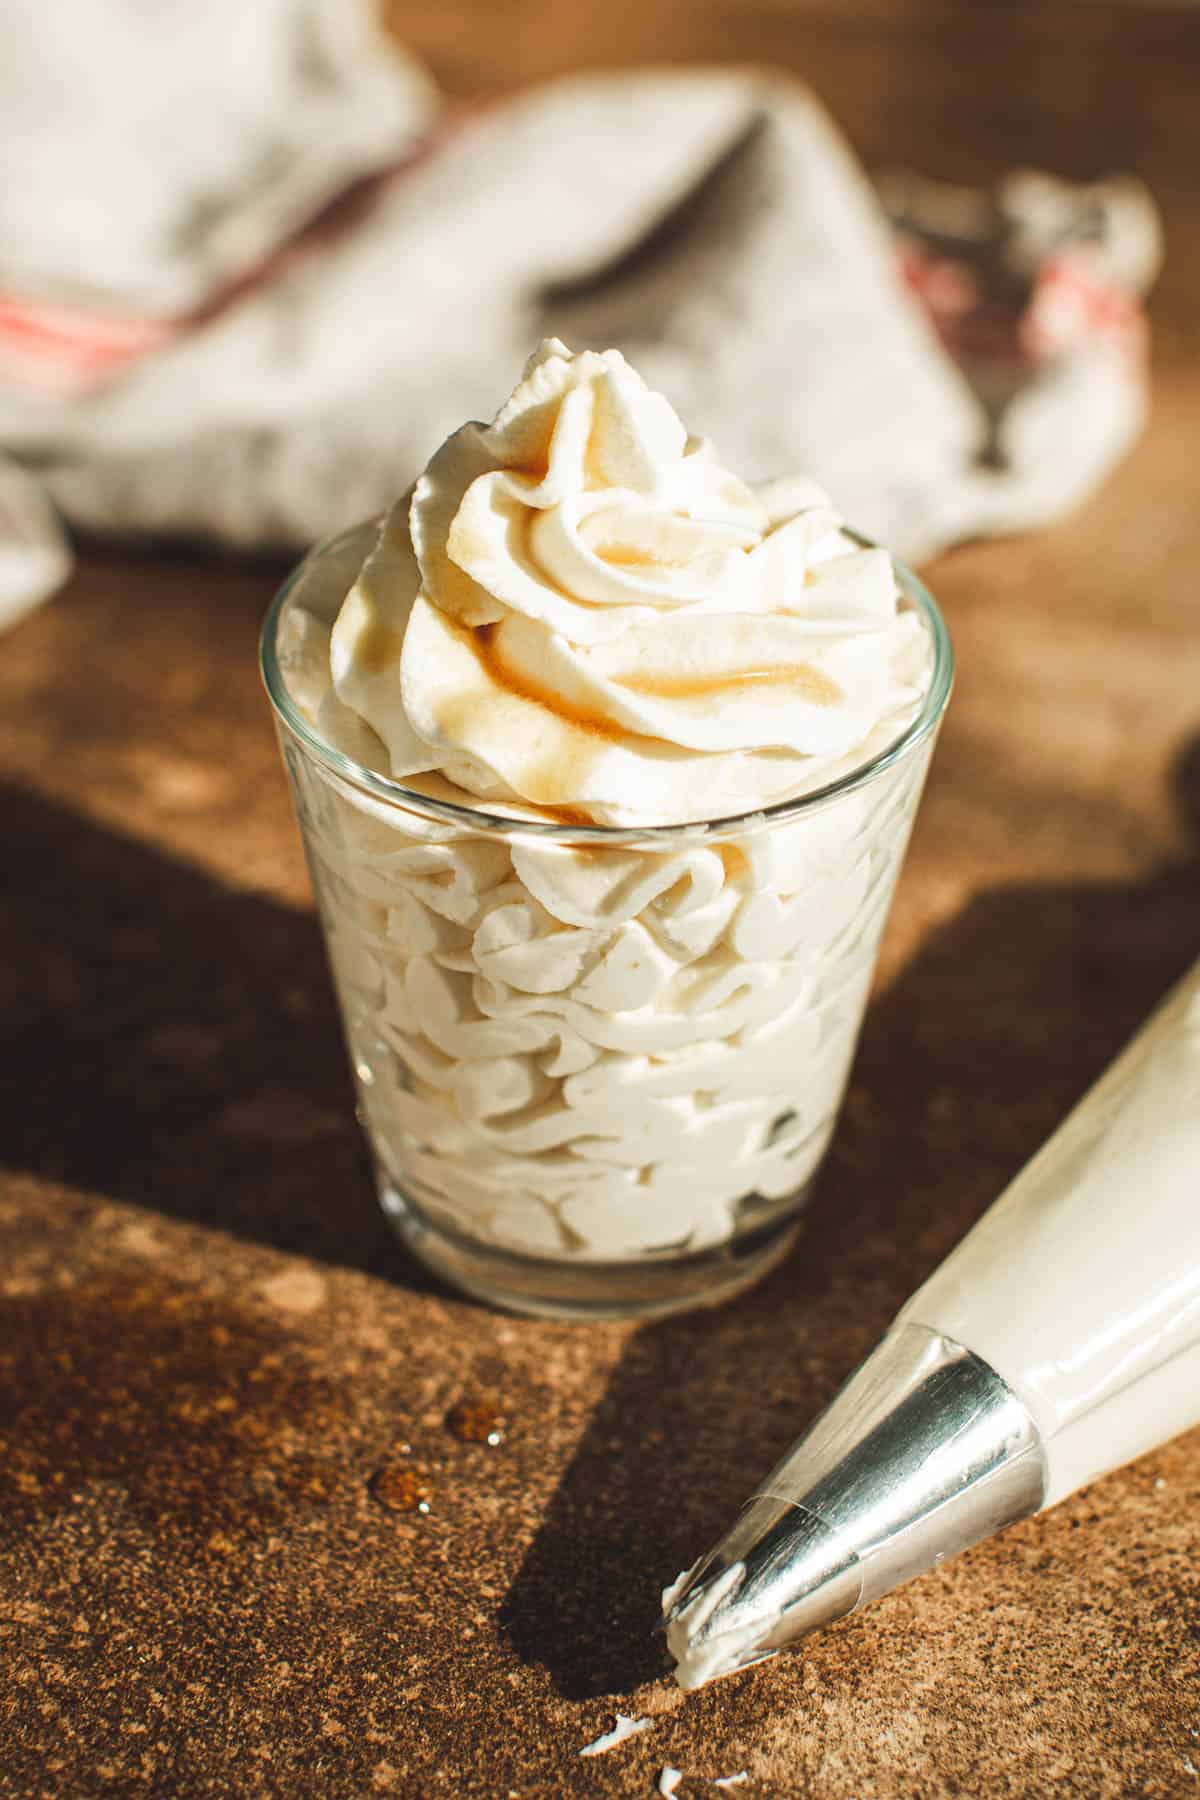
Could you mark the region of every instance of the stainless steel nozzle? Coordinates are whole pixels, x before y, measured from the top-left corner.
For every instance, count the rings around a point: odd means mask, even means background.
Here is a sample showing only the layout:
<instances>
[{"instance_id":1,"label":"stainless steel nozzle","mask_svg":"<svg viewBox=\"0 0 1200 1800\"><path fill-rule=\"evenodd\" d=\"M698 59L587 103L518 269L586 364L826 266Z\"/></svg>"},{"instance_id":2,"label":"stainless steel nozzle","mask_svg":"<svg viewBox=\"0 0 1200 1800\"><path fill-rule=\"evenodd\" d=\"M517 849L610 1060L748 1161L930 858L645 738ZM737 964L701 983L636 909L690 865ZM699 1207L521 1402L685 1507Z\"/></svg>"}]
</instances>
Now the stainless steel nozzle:
<instances>
[{"instance_id":1,"label":"stainless steel nozzle","mask_svg":"<svg viewBox=\"0 0 1200 1800\"><path fill-rule=\"evenodd\" d=\"M845 1615L999 1529L1040 1509L1046 1490L1046 1460L1038 1430L1024 1405L993 1369L966 1348L917 1323L895 1326L753 1496L716 1547L663 1595L665 1628L681 1685L691 1687L740 1668Z\"/></svg>"}]
</instances>

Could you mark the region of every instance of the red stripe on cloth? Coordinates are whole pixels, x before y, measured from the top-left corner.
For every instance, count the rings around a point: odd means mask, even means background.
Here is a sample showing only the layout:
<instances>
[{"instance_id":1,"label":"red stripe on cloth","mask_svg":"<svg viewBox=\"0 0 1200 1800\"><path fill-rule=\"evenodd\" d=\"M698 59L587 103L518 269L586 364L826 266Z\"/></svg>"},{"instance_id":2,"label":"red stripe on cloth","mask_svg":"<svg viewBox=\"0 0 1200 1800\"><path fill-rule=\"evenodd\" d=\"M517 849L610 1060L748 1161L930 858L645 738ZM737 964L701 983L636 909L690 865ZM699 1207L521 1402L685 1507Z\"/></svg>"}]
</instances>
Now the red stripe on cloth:
<instances>
[{"instance_id":1,"label":"red stripe on cloth","mask_svg":"<svg viewBox=\"0 0 1200 1800\"><path fill-rule=\"evenodd\" d=\"M325 254L369 212L378 198L435 156L468 124L492 107L490 102L451 111L394 164L374 174L358 178L282 242L187 313L176 317L131 317L89 312L54 302L0 292L0 378L53 393L84 393L103 384L130 364L210 322L254 292L268 286L302 259Z\"/></svg>"}]
</instances>

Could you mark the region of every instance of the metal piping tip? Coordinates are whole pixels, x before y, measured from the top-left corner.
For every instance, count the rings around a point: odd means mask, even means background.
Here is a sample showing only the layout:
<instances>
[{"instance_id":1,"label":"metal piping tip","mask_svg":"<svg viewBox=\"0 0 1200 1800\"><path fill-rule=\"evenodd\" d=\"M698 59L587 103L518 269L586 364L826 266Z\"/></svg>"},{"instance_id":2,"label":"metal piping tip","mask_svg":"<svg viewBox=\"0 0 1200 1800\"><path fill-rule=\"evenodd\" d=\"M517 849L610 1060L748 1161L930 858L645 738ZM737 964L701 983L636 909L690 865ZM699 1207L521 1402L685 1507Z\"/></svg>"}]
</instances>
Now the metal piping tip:
<instances>
[{"instance_id":1,"label":"metal piping tip","mask_svg":"<svg viewBox=\"0 0 1200 1800\"><path fill-rule=\"evenodd\" d=\"M1045 1457L1038 1432L1023 1404L991 1368L961 1346L920 1325L904 1324L893 1329L748 1503L727 1535L663 1594L664 1628L681 1687L693 1688L762 1660L783 1646L858 1609L906 1580L1040 1507L1045 1493Z\"/></svg>"}]
</instances>

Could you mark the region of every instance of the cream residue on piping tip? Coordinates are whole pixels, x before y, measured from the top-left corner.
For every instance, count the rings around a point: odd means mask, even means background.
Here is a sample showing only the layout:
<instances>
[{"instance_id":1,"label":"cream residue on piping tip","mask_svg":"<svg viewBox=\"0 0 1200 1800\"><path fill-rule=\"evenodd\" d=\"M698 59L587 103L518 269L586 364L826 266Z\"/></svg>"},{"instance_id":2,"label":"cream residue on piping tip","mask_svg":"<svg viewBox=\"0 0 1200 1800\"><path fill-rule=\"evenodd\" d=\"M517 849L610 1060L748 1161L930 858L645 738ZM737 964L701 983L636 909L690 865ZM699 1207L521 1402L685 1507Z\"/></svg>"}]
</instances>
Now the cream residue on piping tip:
<instances>
[{"instance_id":1,"label":"cream residue on piping tip","mask_svg":"<svg viewBox=\"0 0 1200 1800\"><path fill-rule=\"evenodd\" d=\"M662 1592L668 1649L675 1662L675 1679L680 1687L690 1692L712 1681L771 1658L777 1652L760 1649L763 1626L760 1620L724 1631L715 1636L706 1636L705 1628L712 1615L737 1589L745 1577L745 1565L739 1561L724 1571L716 1581L701 1589L680 1609L670 1616L673 1603L695 1570L688 1570Z\"/></svg>"},{"instance_id":2,"label":"cream residue on piping tip","mask_svg":"<svg viewBox=\"0 0 1200 1800\"><path fill-rule=\"evenodd\" d=\"M699 1560L679 1574L674 1582L663 1588L661 1596L661 1609L664 1617L669 1613L677 1597L682 1591L699 1565Z\"/></svg>"}]
</instances>

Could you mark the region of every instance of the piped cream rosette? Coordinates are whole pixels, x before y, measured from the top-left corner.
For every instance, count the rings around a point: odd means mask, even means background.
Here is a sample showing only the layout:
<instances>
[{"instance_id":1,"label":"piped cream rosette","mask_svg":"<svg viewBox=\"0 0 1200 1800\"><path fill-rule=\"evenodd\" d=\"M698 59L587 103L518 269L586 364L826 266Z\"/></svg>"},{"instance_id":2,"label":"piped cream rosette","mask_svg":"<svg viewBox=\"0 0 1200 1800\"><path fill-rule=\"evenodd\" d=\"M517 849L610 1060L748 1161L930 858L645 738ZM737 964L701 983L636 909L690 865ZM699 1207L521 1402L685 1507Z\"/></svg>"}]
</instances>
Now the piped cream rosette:
<instances>
[{"instance_id":1,"label":"piped cream rosette","mask_svg":"<svg viewBox=\"0 0 1200 1800\"><path fill-rule=\"evenodd\" d=\"M889 556L849 539L821 490L801 479L749 487L721 467L709 443L689 437L673 410L615 351L573 353L549 339L532 358L517 389L491 425L468 424L449 438L387 520L336 620L330 652L338 718L324 721L344 738L369 727L394 778L437 776L491 804L522 803L577 822L636 828L747 812L823 783L899 734L918 703L927 677L928 647L918 619L901 610Z\"/></svg>"}]
</instances>

